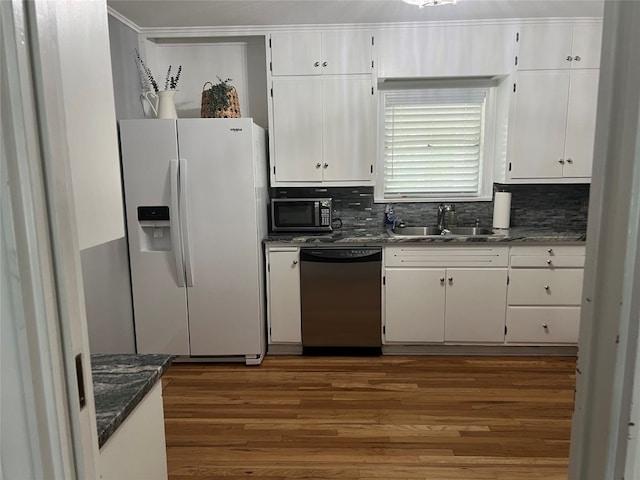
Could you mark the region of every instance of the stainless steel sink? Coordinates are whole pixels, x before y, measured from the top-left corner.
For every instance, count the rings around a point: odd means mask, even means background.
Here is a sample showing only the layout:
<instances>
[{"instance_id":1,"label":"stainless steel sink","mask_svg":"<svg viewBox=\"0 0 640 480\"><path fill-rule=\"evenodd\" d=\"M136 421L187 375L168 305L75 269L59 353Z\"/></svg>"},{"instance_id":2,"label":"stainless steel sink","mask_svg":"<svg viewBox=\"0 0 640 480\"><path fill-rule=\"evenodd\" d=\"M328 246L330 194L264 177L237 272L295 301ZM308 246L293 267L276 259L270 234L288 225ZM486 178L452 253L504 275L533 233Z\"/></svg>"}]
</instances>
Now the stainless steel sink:
<instances>
[{"instance_id":1,"label":"stainless steel sink","mask_svg":"<svg viewBox=\"0 0 640 480\"><path fill-rule=\"evenodd\" d=\"M437 227L410 226L399 226L391 231L392 235L401 236L440 236L443 232Z\"/></svg>"},{"instance_id":2,"label":"stainless steel sink","mask_svg":"<svg viewBox=\"0 0 640 480\"><path fill-rule=\"evenodd\" d=\"M480 235L493 235L494 233L492 229L490 229L479 227L453 227L449 229L451 235L477 236Z\"/></svg>"},{"instance_id":3,"label":"stainless steel sink","mask_svg":"<svg viewBox=\"0 0 640 480\"><path fill-rule=\"evenodd\" d=\"M433 226L399 226L394 229L387 228L389 235L399 237L429 237L452 236L470 236L475 237L501 235L496 233L491 229L479 227L453 227L450 229L441 230L440 228Z\"/></svg>"}]
</instances>

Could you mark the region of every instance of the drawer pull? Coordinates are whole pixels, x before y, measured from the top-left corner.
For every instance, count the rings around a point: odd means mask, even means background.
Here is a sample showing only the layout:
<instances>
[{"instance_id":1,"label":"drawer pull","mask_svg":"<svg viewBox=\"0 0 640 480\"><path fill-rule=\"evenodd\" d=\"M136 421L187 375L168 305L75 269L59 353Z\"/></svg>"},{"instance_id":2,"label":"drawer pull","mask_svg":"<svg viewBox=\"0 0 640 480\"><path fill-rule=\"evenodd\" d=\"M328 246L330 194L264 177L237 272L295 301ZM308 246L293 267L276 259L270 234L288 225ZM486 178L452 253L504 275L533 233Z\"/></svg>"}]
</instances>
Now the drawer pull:
<instances>
[{"instance_id":1,"label":"drawer pull","mask_svg":"<svg viewBox=\"0 0 640 480\"><path fill-rule=\"evenodd\" d=\"M545 285L544 288L545 290L549 291L550 289L549 285Z\"/></svg>"},{"instance_id":2,"label":"drawer pull","mask_svg":"<svg viewBox=\"0 0 640 480\"><path fill-rule=\"evenodd\" d=\"M553 249L551 248L549 248L547 249L548 253L552 253L553 251Z\"/></svg>"},{"instance_id":3,"label":"drawer pull","mask_svg":"<svg viewBox=\"0 0 640 480\"><path fill-rule=\"evenodd\" d=\"M552 261L550 259L545 262L549 265L552 265Z\"/></svg>"},{"instance_id":4,"label":"drawer pull","mask_svg":"<svg viewBox=\"0 0 640 480\"><path fill-rule=\"evenodd\" d=\"M548 330L548 324L542 324L543 329Z\"/></svg>"}]
</instances>

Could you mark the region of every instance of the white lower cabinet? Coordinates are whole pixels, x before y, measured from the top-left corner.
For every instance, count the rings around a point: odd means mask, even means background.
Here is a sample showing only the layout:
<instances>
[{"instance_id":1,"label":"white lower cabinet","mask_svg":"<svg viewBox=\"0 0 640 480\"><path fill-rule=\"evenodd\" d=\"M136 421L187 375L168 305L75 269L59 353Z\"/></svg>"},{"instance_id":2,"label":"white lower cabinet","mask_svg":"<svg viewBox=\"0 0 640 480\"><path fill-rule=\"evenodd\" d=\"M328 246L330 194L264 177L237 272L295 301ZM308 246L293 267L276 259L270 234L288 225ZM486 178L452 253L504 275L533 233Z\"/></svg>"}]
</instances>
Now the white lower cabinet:
<instances>
[{"instance_id":1,"label":"white lower cabinet","mask_svg":"<svg viewBox=\"0 0 640 480\"><path fill-rule=\"evenodd\" d=\"M269 344L301 344L300 278L299 257L299 249L295 247L268 247L266 253L267 266L268 318Z\"/></svg>"},{"instance_id":2,"label":"white lower cabinet","mask_svg":"<svg viewBox=\"0 0 640 480\"><path fill-rule=\"evenodd\" d=\"M445 336L445 342L503 343L504 339L504 333L507 287L507 269L465 268L447 269Z\"/></svg>"},{"instance_id":3,"label":"white lower cabinet","mask_svg":"<svg viewBox=\"0 0 640 480\"><path fill-rule=\"evenodd\" d=\"M104 480L158 480L167 479L167 470L166 447L162 393L162 382L158 381L149 393L145 396L113 434L100 449L98 462L99 468L99 479Z\"/></svg>"},{"instance_id":4,"label":"white lower cabinet","mask_svg":"<svg viewBox=\"0 0 640 480\"><path fill-rule=\"evenodd\" d=\"M403 344L448 343L503 343L507 288L507 257L508 247L388 247L385 252L385 285L384 289L385 309L385 343Z\"/></svg>"},{"instance_id":5,"label":"white lower cabinet","mask_svg":"<svg viewBox=\"0 0 640 480\"><path fill-rule=\"evenodd\" d=\"M575 344L578 340L584 259L584 246L515 246L511 248L507 316L507 331L505 340L507 344L526 344L530 345L553 344Z\"/></svg>"},{"instance_id":6,"label":"white lower cabinet","mask_svg":"<svg viewBox=\"0 0 640 480\"><path fill-rule=\"evenodd\" d=\"M514 345L526 346L549 345L575 345L578 339L585 248L581 245L492 246L488 243L475 246L387 246L384 250L384 283L382 292L384 309L383 343L387 345ZM266 247L269 345L285 351L301 347L300 272L298 247L270 245Z\"/></svg>"},{"instance_id":7,"label":"white lower cabinet","mask_svg":"<svg viewBox=\"0 0 640 480\"><path fill-rule=\"evenodd\" d=\"M385 341L397 343L439 343L444 341L445 327L444 323L445 307L445 284L443 280L446 274L446 269L420 268L386 268L385 274Z\"/></svg>"}]
</instances>

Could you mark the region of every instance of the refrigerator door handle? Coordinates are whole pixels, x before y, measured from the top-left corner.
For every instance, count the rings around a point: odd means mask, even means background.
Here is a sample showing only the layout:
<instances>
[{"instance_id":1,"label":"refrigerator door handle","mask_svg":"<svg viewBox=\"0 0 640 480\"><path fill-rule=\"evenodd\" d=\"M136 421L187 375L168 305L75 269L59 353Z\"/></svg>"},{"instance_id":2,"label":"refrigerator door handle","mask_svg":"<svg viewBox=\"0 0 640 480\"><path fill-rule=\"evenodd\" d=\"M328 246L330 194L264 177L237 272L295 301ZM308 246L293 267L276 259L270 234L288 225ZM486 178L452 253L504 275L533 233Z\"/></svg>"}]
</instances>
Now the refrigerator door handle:
<instances>
[{"instance_id":1,"label":"refrigerator door handle","mask_svg":"<svg viewBox=\"0 0 640 480\"><path fill-rule=\"evenodd\" d=\"M170 187L171 193L170 218L171 238L172 248L174 256L176 271L176 279L179 287L185 287L184 276L184 268L182 256L181 240L178 202L179 194L179 167L178 160L170 160Z\"/></svg>"},{"instance_id":2,"label":"refrigerator door handle","mask_svg":"<svg viewBox=\"0 0 640 480\"><path fill-rule=\"evenodd\" d=\"M179 178L179 182L180 186L179 190L180 198L180 215L182 223L182 234L184 255L185 273L187 287L192 287L194 283L193 280L193 272L191 254L191 243L189 233L189 227L187 193L187 161L184 159L180 159Z\"/></svg>"}]
</instances>

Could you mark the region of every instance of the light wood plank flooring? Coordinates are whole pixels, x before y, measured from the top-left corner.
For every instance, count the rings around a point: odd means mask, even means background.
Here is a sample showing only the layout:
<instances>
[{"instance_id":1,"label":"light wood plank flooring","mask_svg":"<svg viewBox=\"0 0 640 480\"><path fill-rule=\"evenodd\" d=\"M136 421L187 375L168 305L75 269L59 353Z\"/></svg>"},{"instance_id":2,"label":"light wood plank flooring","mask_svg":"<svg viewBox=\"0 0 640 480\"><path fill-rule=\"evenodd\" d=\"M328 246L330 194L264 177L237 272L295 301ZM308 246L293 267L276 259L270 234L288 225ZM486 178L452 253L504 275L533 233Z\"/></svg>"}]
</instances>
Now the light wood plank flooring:
<instances>
[{"instance_id":1,"label":"light wood plank flooring","mask_svg":"<svg viewBox=\"0 0 640 480\"><path fill-rule=\"evenodd\" d=\"M566 479L575 381L575 357L475 357L447 356L319 357L268 356L261 367L238 365L174 364L164 376L164 397L169 476L171 480L264 478L268 480L305 479L413 480L418 479L453 480L501 480Z\"/></svg>"}]
</instances>

